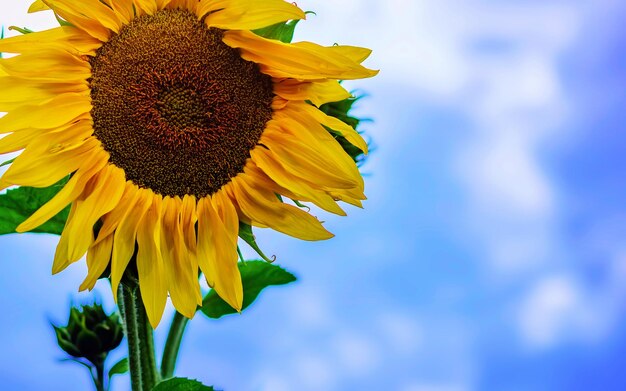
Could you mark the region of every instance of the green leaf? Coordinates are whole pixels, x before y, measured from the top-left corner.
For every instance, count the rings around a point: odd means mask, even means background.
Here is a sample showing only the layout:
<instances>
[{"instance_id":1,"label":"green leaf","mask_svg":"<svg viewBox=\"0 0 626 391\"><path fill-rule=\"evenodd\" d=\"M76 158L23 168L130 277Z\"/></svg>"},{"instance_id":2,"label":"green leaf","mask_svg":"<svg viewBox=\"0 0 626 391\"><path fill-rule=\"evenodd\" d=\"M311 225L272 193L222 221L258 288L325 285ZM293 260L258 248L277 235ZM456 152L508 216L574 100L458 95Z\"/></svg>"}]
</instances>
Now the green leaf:
<instances>
[{"instance_id":1,"label":"green leaf","mask_svg":"<svg viewBox=\"0 0 626 391\"><path fill-rule=\"evenodd\" d=\"M128 358L125 357L112 366L108 373L109 377L109 378L115 375L127 373L129 371L129 367Z\"/></svg>"},{"instance_id":2,"label":"green leaf","mask_svg":"<svg viewBox=\"0 0 626 391\"><path fill-rule=\"evenodd\" d=\"M21 187L9 190L5 193L0 195L0 235L5 234L15 233L17 226L23 222L61 190L67 181L68 177L49 187L43 188ZM32 232L57 234L60 235L63 229L69 213L69 204L66 208L47 222L31 231Z\"/></svg>"},{"instance_id":3,"label":"green leaf","mask_svg":"<svg viewBox=\"0 0 626 391\"><path fill-rule=\"evenodd\" d=\"M246 223L240 222L239 227L239 237L244 240L247 244L255 250L259 256L260 256L267 262L271 263L275 261L275 256L270 259L264 254L256 242L256 239L252 231L252 227Z\"/></svg>"},{"instance_id":4,"label":"green leaf","mask_svg":"<svg viewBox=\"0 0 626 391\"><path fill-rule=\"evenodd\" d=\"M255 30L252 31L262 37L270 39L275 39L285 43L289 43L292 41L296 25L298 24L299 20L291 20L293 21L283 22L279 23Z\"/></svg>"},{"instance_id":5,"label":"green leaf","mask_svg":"<svg viewBox=\"0 0 626 391\"><path fill-rule=\"evenodd\" d=\"M273 285L284 285L296 281L296 277L280 267L260 260L256 260L238 264L241 273L243 286L243 305L242 310L246 308L255 301L261 291L266 288ZM234 309L219 297L215 291L211 290L204 298L201 310L204 314L210 318L217 319L225 315L236 313Z\"/></svg>"},{"instance_id":6,"label":"green leaf","mask_svg":"<svg viewBox=\"0 0 626 391\"><path fill-rule=\"evenodd\" d=\"M193 380L185 378L172 378L161 382L154 387L151 391L214 391L213 387L206 386L196 380Z\"/></svg>"}]
</instances>

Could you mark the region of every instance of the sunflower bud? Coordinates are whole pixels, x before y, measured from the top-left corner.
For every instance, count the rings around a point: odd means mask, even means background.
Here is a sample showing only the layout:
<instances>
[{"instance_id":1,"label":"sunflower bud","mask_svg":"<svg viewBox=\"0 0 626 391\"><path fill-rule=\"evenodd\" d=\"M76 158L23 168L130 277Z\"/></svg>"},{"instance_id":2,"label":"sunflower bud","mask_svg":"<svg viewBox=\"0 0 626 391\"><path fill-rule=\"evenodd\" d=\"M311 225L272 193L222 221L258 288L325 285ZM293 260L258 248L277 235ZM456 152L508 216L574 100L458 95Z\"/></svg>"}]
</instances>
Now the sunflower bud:
<instances>
[{"instance_id":1,"label":"sunflower bud","mask_svg":"<svg viewBox=\"0 0 626 391\"><path fill-rule=\"evenodd\" d=\"M53 326L56 333L58 344L63 350L72 356L78 358L85 358L93 363L102 362L109 352L119 346L123 338L123 330L117 314L107 315L100 304L95 304L92 306L84 306L80 309L75 307L71 308L67 326L63 327Z\"/></svg>"}]
</instances>

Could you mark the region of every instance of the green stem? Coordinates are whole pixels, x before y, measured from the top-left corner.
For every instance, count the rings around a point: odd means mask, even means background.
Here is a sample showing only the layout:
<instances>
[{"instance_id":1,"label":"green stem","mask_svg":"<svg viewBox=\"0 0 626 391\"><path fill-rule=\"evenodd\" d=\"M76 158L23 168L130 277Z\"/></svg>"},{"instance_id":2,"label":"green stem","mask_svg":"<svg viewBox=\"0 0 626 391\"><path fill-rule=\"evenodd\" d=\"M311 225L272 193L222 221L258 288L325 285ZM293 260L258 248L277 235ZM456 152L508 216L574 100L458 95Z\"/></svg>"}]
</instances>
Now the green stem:
<instances>
[{"instance_id":1,"label":"green stem","mask_svg":"<svg viewBox=\"0 0 626 391\"><path fill-rule=\"evenodd\" d=\"M144 390L149 391L159 382L159 374L157 368L155 357L153 330L150 324L140 295L139 294L139 289L137 289L138 295L138 300L141 304L141 310L140 312L141 316L140 323L142 326L139 331L139 336L144 343L142 347L142 380L144 384Z\"/></svg>"},{"instance_id":2,"label":"green stem","mask_svg":"<svg viewBox=\"0 0 626 391\"><path fill-rule=\"evenodd\" d=\"M123 282L120 286L118 293L118 302L122 316L124 320L125 331L128 342L128 354L132 391L150 391L156 384L158 380L158 376L156 369L152 329L147 319L147 317L139 289L137 285L132 283Z\"/></svg>"},{"instance_id":3,"label":"green stem","mask_svg":"<svg viewBox=\"0 0 626 391\"><path fill-rule=\"evenodd\" d=\"M173 317L164 350L161 365L161 375L164 380L173 376L178 355L183 335L189 319L185 317L178 312L176 312Z\"/></svg>"},{"instance_id":4,"label":"green stem","mask_svg":"<svg viewBox=\"0 0 626 391\"><path fill-rule=\"evenodd\" d=\"M99 363L95 365L96 370L96 374L95 383L97 391L103 391L105 390L104 383L105 385L104 372L104 363Z\"/></svg>"}]
</instances>

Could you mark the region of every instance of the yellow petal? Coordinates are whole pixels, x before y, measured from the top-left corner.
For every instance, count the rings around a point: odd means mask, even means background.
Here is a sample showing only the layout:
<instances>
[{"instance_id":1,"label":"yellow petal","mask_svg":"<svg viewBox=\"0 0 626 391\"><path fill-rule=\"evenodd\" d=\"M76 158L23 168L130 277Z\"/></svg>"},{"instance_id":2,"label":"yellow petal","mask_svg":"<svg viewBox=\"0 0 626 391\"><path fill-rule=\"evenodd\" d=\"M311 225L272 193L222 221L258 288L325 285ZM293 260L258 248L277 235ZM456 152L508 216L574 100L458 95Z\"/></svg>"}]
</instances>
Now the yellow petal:
<instances>
[{"instance_id":1,"label":"yellow petal","mask_svg":"<svg viewBox=\"0 0 626 391\"><path fill-rule=\"evenodd\" d=\"M133 0L134 3L137 11L142 11L141 14L145 14L152 15L157 12L157 5L155 1L156 0Z\"/></svg>"},{"instance_id":2,"label":"yellow petal","mask_svg":"<svg viewBox=\"0 0 626 391\"><path fill-rule=\"evenodd\" d=\"M23 149L34 139L42 133L42 129L24 129L8 135L0 139L0 154L4 154L17 151Z\"/></svg>"},{"instance_id":3,"label":"yellow petal","mask_svg":"<svg viewBox=\"0 0 626 391\"><path fill-rule=\"evenodd\" d=\"M104 272L109 264L111 257L113 241L113 235L109 235L98 243L91 246L88 251L86 261L88 269L88 274L78 290L83 291L87 289L92 290L94 287L97 281Z\"/></svg>"},{"instance_id":4,"label":"yellow petal","mask_svg":"<svg viewBox=\"0 0 626 391\"><path fill-rule=\"evenodd\" d=\"M111 8L122 25L128 24L134 18L134 14L133 5L131 1L125 0L107 0L106 2Z\"/></svg>"},{"instance_id":5,"label":"yellow petal","mask_svg":"<svg viewBox=\"0 0 626 391\"><path fill-rule=\"evenodd\" d=\"M66 124L55 129L41 129L27 128L18 130L0 139L0 154L11 152L26 148L31 144L30 153L36 155L43 153L50 149L56 148L60 145L66 145L70 144L81 143L88 138L93 132L90 124L85 121L77 121L79 122Z\"/></svg>"},{"instance_id":6,"label":"yellow petal","mask_svg":"<svg viewBox=\"0 0 626 391\"><path fill-rule=\"evenodd\" d=\"M81 235L88 230L92 230L97 221L105 214L111 211L118 203L122 195L125 183L124 172L120 169L113 165L107 165L93 181L93 188L89 188L89 184L77 201L77 213L74 220L67 225L64 230L68 231L70 235L70 239L69 246L70 250L68 255L70 259L79 258L87 251L88 247L80 241Z\"/></svg>"},{"instance_id":7,"label":"yellow petal","mask_svg":"<svg viewBox=\"0 0 626 391\"><path fill-rule=\"evenodd\" d=\"M217 294L231 306L238 311L242 309L243 295L243 290L240 273L237 267L238 256L236 246L237 231L228 231L219 215L211 198L205 197L198 201L198 262L210 286L214 288ZM233 208L227 208L223 212L227 221L231 219L230 215L236 212Z\"/></svg>"},{"instance_id":8,"label":"yellow petal","mask_svg":"<svg viewBox=\"0 0 626 391\"><path fill-rule=\"evenodd\" d=\"M189 10L196 12L197 7L199 7L201 0L156 0L158 7L162 4L163 8L167 7L168 8L179 8Z\"/></svg>"},{"instance_id":9,"label":"yellow petal","mask_svg":"<svg viewBox=\"0 0 626 391\"><path fill-rule=\"evenodd\" d=\"M153 328L157 328L163 313L167 299L167 285L160 248L161 220L160 222L161 210L161 196L155 194L149 202L149 207L139 225L137 232L137 267L140 290L142 298L148 318Z\"/></svg>"},{"instance_id":10,"label":"yellow petal","mask_svg":"<svg viewBox=\"0 0 626 391\"><path fill-rule=\"evenodd\" d=\"M100 1L89 1L59 0L47 0L55 9L55 11L64 10L73 15L82 19L85 18L90 20L99 22L103 26L117 33L120 29L122 25L112 8L109 7ZM73 21L67 19L70 23Z\"/></svg>"},{"instance_id":11,"label":"yellow petal","mask_svg":"<svg viewBox=\"0 0 626 391\"><path fill-rule=\"evenodd\" d=\"M157 7L159 10L168 8L170 7L173 0L156 0Z\"/></svg>"},{"instance_id":12,"label":"yellow petal","mask_svg":"<svg viewBox=\"0 0 626 391\"><path fill-rule=\"evenodd\" d=\"M267 128L259 142L270 149L261 152L267 154L273 159L279 161L287 171L301 178L306 178L315 183L319 183L326 187L338 189L362 188L362 179L358 173L352 173L346 165L339 165L329 164L329 161L333 162L340 161L340 157L329 152L324 147L331 148L314 141L308 143L271 130ZM255 149L263 149L261 146ZM310 143L314 143L312 148Z\"/></svg>"},{"instance_id":13,"label":"yellow petal","mask_svg":"<svg viewBox=\"0 0 626 391\"><path fill-rule=\"evenodd\" d=\"M181 226L185 240L186 247L189 258L189 262L193 271L194 280L192 292L196 295L196 303L198 306L202 305L202 294L199 288L198 273L197 246L197 241L196 228L198 219L197 216L197 202L194 196L185 195L183 199L183 207L181 213ZM195 289L196 284L198 284L198 289Z\"/></svg>"},{"instance_id":14,"label":"yellow petal","mask_svg":"<svg viewBox=\"0 0 626 391\"><path fill-rule=\"evenodd\" d=\"M339 207L332 197L327 194L319 187L303 179L289 173L279 162L272 159L266 154L262 153L261 149L256 148L251 151L252 159L259 168L268 176L281 187L287 189L295 194L295 199L302 201L308 201L329 212L344 216L345 212Z\"/></svg>"},{"instance_id":15,"label":"yellow petal","mask_svg":"<svg viewBox=\"0 0 626 391\"><path fill-rule=\"evenodd\" d=\"M139 198L140 192L135 184L131 181L126 181L122 197L116 207L104 216L102 218L102 226L100 229L99 234L94 244L96 244L101 240L114 233L115 230L119 225L128 211L133 209Z\"/></svg>"},{"instance_id":16,"label":"yellow petal","mask_svg":"<svg viewBox=\"0 0 626 391\"><path fill-rule=\"evenodd\" d=\"M52 185L71 173L77 170L83 163L87 159L96 151L101 148L100 143L95 138L91 138L76 147L61 149L58 151L47 151L47 153L36 156L26 155L26 151L16 158L7 171L2 177L2 183L16 185L38 187L46 187Z\"/></svg>"},{"instance_id":17,"label":"yellow petal","mask_svg":"<svg viewBox=\"0 0 626 391\"><path fill-rule=\"evenodd\" d=\"M135 205L128 205L128 209L122 218L115 232L114 237L113 250L111 262L111 279L112 291L116 300L118 287L124 272L131 258L134 253L138 227L140 222L147 210L152 205L147 198L151 198L151 192L142 189L138 189L139 194Z\"/></svg>"},{"instance_id":18,"label":"yellow petal","mask_svg":"<svg viewBox=\"0 0 626 391\"><path fill-rule=\"evenodd\" d=\"M58 213L77 198L83 191L88 181L98 172L102 169L107 162L106 153L97 154L86 160L84 164L74 173L66 185L49 201L40 208L31 216L17 227L16 232L27 232L43 224Z\"/></svg>"},{"instance_id":19,"label":"yellow petal","mask_svg":"<svg viewBox=\"0 0 626 391\"><path fill-rule=\"evenodd\" d=\"M52 10L62 18L74 26L91 36L103 42L108 41L111 35L111 30L118 31L111 27L115 26L114 20L108 18L114 12L98 1L90 1L88 5L81 1L67 0L46 0L46 4L48 4ZM97 15L103 16L103 21L97 20ZM107 8L109 11L103 11L103 8ZM92 10L87 9L93 6Z\"/></svg>"},{"instance_id":20,"label":"yellow petal","mask_svg":"<svg viewBox=\"0 0 626 391\"><path fill-rule=\"evenodd\" d=\"M89 96L82 93L66 93L58 96L40 105L32 106L24 106L7 114L0 119L0 133L7 133L26 128L37 128L42 129L59 127L86 113L90 112L92 108Z\"/></svg>"},{"instance_id":21,"label":"yellow petal","mask_svg":"<svg viewBox=\"0 0 626 391\"><path fill-rule=\"evenodd\" d=\"M237 245L239 225L239 221L235 207L225 191L221 190L212 196L212 198L215 209L219 216L227 232L231 233L230 238L234 240L235 247Z\"/></svg>"},{"instance_id":22,"label":"yellow petal","mask_svg":"<svg viewBox=\"0 0 626 391\"><path fill-rule=\"evenodd\" d=\"M263 189L263 187L253 183L248 183L252 178L244 173L244 175L240 175L232 179L232 198L236 200L241 210L254 224L259 223L264 226L270 227L275 230L303 240L321 240L328 239L334 236L324 228L316 218L296 207L280 202L274 193Z\"/></svg>"},{"instance_id":23,"label":"yellow petal","mask_svg":"<svg viewBox=\"0 0 626 391\"><path fill-rule=\"evenodd\" d=\"M224 32L223 42L232 47L241 49L242 58L259 64L262 72L277 78L293 78L303 80L312 80L328 78L345 80L350 79L359 79L374 76L379 72L367 69L335 47L324 47L313 43L297 44L289 44L260 37L249 31L231 31Z\"/></svg>"},{"instance_id":24,"label":"yellow petal","mask_svg":"<svg viewBox=\"0 0 626 391\"><path fill-rule=\"evenodd\" d=\"M200 294L200 287L198 281L198 269L194 262L192 251L187 248L184 229L190 227L184 225L181 216L183 206L179 197L172 198L166 197L163 202L162 219L163 227L160 240L164 268L167 279L167 285L175 308L182 314L189 318L193 317L196 311Z\"/></svg>"},{"instance_id":25,"label":"yellow petal","mask_svg":"<svg viewBox=\"0 0 626 391\"><path fill-rule=\"evenodd\" d=\"M229 30L251 30L260 28L288 20L295 19L305 19L305 14L301 9L294 5L283 0L205 0L199 5L197 13L200 18L210 12L205 19L206 26Z\"/></svg>"},{"instance_id":26,"label":"yellow petal","mask_svg":"<svg viewBox=\"0 0 626 391\"><path fill-rule=\"evenodd\" d=\"M191 195L185 195L183 198L181 214L181 226L183 230L185 239L185 244L188 250L195 254L197 242L195 226L197 222L197 202L195 196Z\"/></svg>"},{"instance_id":27,"label":"yellow petal","mask_svg":"<svg viewBox=\"0 0 626 391\"><path fill-rule=\"evenodd\" d=\"M329 194L335 199L339 201L342 201L357 207L362 208L362 204L361 200L365 200L365 196L358 196L361 198L352 197L348 195L342 193L338 191L330 191Z\"/></svg>"},{"instance_id":28,"label":"yellow petal","mask_svg":"<svg viewBox=\"0 0 626 391\"><path fill-rule=\"evenodd\" d=\"M37 80L29 80L13 76L0 76L0 111L5 111L7 112L17 110L24 106L35 106L40 105L60 95L68 93L77 93L85 96L89 96L89 88L86 82L56 82ZM4 133L1 128L0 132Z\"/></svg>"},{"instance_id":29,"label":"yellow petal","mask_svg":"<svg viewBox=\"0 0 626 391\"><path fill-rule=\"evenodd\" d=\"M268 126L267 136L279 140L289 139L305 145L314 151L335 170L343 176L351 179L357 184L359 188L363 189L363 182L357 166L353 159L349 156L334 137L317 121L305 111L294 105L295 102L290 102L285 108L275 111L274 116L275 121L271 124L277 124L280 129L278 132L275 126ZM301 105L307 107L313 107L309 105ZM319 111L317 108L312 109Z\"/></svg>"},{"instance_id":30,"label":"yellow petal","mask_svg":"<svg viewBox=\"0 0 626 391\"><path fill-rule=\"evenodd\" d=\"M61 238L65 241L63 251L57 251L53 268L53 274L60 271L83 256L93 242L93 227L100 217L111 210L117 203L121 196L123 188L123 171L115 166L109 165L91 179L81 195L72 205L73 215L68 219Z\"/></svg>"},{"instance_id":31,"label":"yellow petal","mask_svg":"<svg viewBox=\"0 0 626 391\"><path fill-rule=\"evenodd\" d=\"M38 52L31 52L24 54L1 60L0 65L6 72L13 76L34 80L45 81L54 81L62 83L67 83L73 81L79 83L84 82L86 85L86 80L91 77L91 72L89 63L68 52L64 51L45 50Z\"/></svg>"},{"instance_id":32,"label":"yellow petal","mask_svg":"<svg viewBox=\"0 0 626 391\"><path fill-rule=\"evenodd\" d=\"M283 98L290 100L307 101L311 101L314 105L319 106L325 103L340 101L351 97L351 94L341 86L339 82L335 80L329 80L306 82L293 79L285 79L274 83L274 93Z\"/></svg>"},{"instance_id":33,"label":"yellow petal","mask_svg":"<svg viewBox=\"0 0 626 391\"><path fill-rule=\"evenodd\" d=\"M22 53L45 50L65 50L73 53L84 54L95 54L95 51L102 45L101 41L93 38L76 28L65 26L47 30L6 38L0 40L0 52L15 53Z\"/></svg>"},{"instance_id":34,"label":"yellow petal","mask_svg":"<svg viewBox=\"0 0 626 391\"><path fill-rule=\"evenodd\" d=\"M52 267L52 273L54 274L59 272L66 268L70 264L67 257L68 251L68 247L69 237L64 230L61 236L58 244L56 248L55 254ZM74 216L76 212L76 206L73 202L66 223L65 227ZM89 236L93 237L93 232L87 232L85 236Z\"/></svg>"},{"instance_id":35,"label":"yellow petal","mask_svg":"<svg viewBox=\"0 0 626 391\"><path fill-rule=\"evenodd\" d=\"M353 46L345 45L334 45L325 49L329 50L334 51L338 54L348 58L353 61L360 64L364 61L371 55L372 51L371 49ZM313 50L317 49L318 45L310 42L299 42L294 44L304 48L309 48Z\"/></svg>"},{"instance_id":36,"label":"yellow petal","mask_svg":"<svg viewBox=\"0 0 626 391\"><path fill-rule=\"evenodd\" d=\"M44 4L42 0L37 0L31 4L28 10L28 13L32 13L41 11L50 10L50 8L45 4Z\"/></svg>"},{"instance_id":37,"label":"yellow petal","mask_svg":"<svg viewBox=\"0 0 626 391\"><path fill-rule=\"evenodd\" d=\"M304 102L289 102L288 107L300 112L305 113L316 121L329 128L339 132L344 137L353 145L362 150L366 155L368 152L368 148L367 144L362 137L354 128L335 117L329 116L320 110L307 104Z\"/></svg>"}]
</instances>

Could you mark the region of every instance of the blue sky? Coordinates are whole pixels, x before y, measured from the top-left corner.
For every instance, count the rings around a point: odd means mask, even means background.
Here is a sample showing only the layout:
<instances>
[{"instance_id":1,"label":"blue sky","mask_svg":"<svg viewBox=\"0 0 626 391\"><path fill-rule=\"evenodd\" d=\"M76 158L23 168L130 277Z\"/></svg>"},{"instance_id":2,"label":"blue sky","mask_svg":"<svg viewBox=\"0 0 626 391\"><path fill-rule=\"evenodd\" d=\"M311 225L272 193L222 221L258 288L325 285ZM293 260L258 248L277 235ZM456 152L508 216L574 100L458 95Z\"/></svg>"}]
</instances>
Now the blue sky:
<instances>
[{"instance_id":1,"label":"blue sky","mask_svg":"<svg viewBox=\"0 0 626 391\"><path fill-rule=\"evenodd\" d=\"M183 348L177 375L193 377L229 391L329 390L465 391L476 390L618 390L626 387L621 375L626 339L626 248L621 239L626 229L626 188L624 184L625 120L626 36L621 30L626 6L611 0L582 1L392 0L384 2L363 0L327 1L300 0L298 6L318 12L300 25L295 39L366 46L375 50L367 65L382 71L376 79L351 82L349 87L369 93L359 104L356 113L376 120L363 126L377 147L365 167L367 200L364 210L350 208L348 218L320 215L337 238L321 243L300 242L277 233L259 230L259 244L299 277L299 283L266 291L255 306L242 315L212 321L199 317L191 323ZM4 324L0 324L0 389L33 390L89 389L89 380L82 368L60 362L49 320L65 321L69 301L81 302L89 297L75 293L86 271L79 263L57 276L49 275L56 238L34 235L0 237L3 267L0 282ZM52 24L49 16L24 14L28 1L16 1L0 6L0 24L41 28ZM101 281L96 294L112 309L109 288ZM167 320L157 331L157 340L165 339ZM127 383L119 378L113 386L126 389Z\"/></svg>"}]
</instances>

